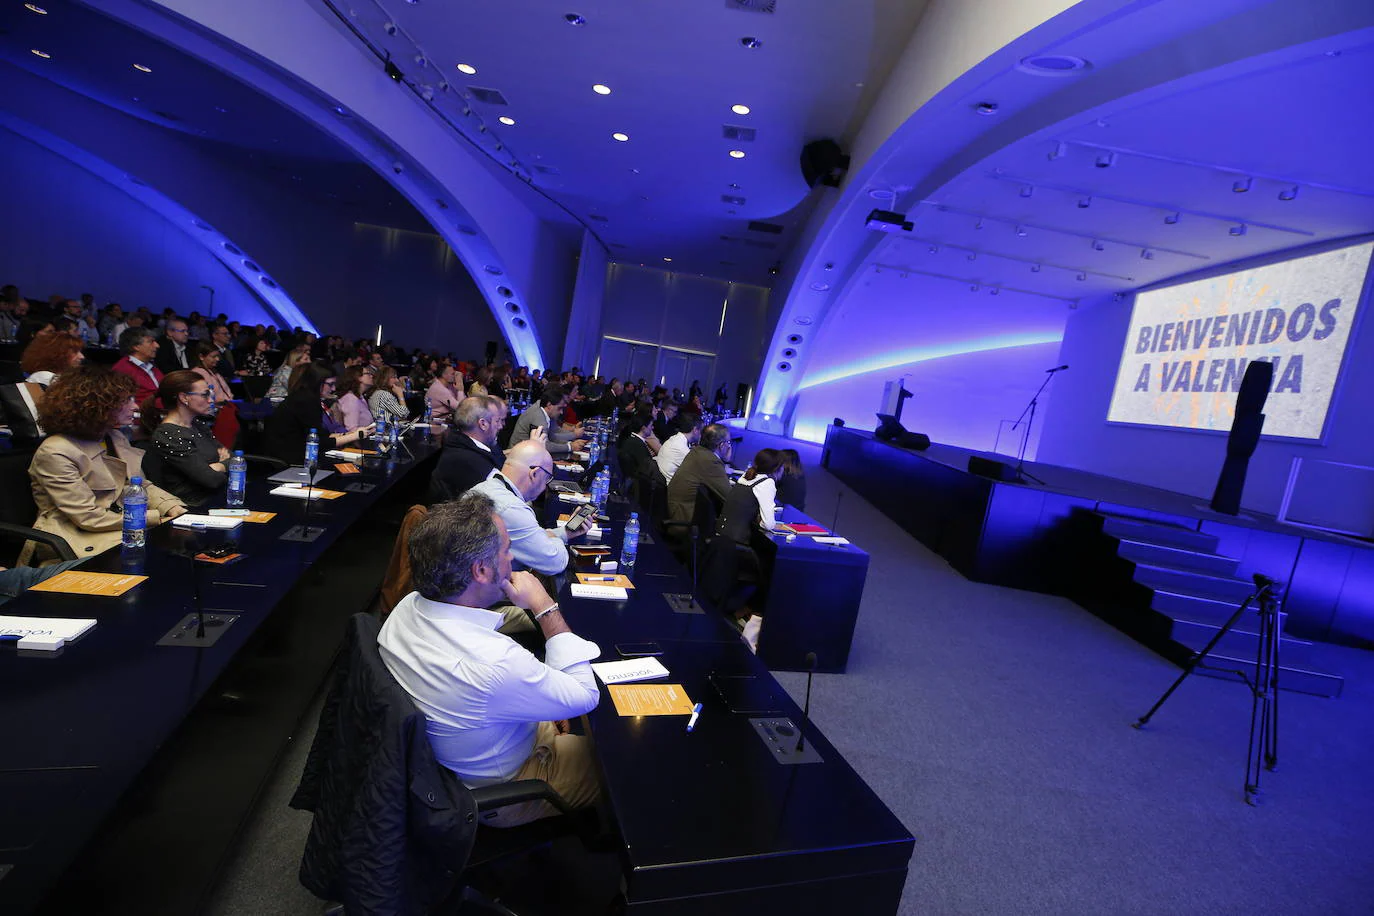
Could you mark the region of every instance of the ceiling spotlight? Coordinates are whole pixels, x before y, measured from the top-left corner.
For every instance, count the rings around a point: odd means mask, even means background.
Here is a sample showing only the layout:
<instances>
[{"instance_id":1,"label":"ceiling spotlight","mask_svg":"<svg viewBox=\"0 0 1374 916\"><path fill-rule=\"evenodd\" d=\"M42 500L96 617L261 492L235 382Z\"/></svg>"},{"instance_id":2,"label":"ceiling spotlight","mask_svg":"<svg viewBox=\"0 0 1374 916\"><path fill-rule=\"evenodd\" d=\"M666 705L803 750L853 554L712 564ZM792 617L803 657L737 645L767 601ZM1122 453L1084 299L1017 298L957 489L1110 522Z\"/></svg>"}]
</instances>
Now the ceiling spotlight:
<instances>
[{"instance_id":1,"label":"ceiling spotlight","mask_svg":"<svg viewBox=\"0 0 1374 916\"><path fill-rule=\"evenodd\" d=\"M746 115L750 114L751 110L748 105L736 104L731 107L732 112L739 115Z\"/></svg>"},{"instance_id":2,"label":"ceiling spotlight","mask_svg":"<svg viewBox=\"0 0 1374 916\"><path fill-rule=\"evenodd\" d=\"M564 15L564 17L566 22L573 26L580 26L585 25L586 21L585 17L576 13L571 12Z\"/></svg>"},{"instance_id":3,"label":"ceiling spotlight","mask_svg":"<svg viewBox=\"0 0 1374 916\"><path fill-rule=\"evenodd\" d=\"M1242 223L1229 228L1228 232L1230 236L1237 237L1243 236L1247 234L1248 229L1247 225Z\"/></svg>"},{"instance_id":4,"label":"ceiling spotlight","mask_svg":"<svg viewBox=\"0 0 1374 916\"><path fill-rule=\"evenodd\" d=\"M1086 209L1090 207L1092 203L1092 196L1088 196L1079 199L1076 206L1081 209Z\"/></svg>"},{"instance_id":5,"label":"ceiling spotlight","mask_svg":"<svg viewBox=\"0 0 1374 916\"><path fill-rule=\"evenodd\" d=\"M970 252L967 256L967 260L972 261L977 261L977 252Z\"/></svg>"},{"instance_id":6,"label":"ceiling spotlight","mask_svg":"<svg viewBox=\"0 0 1374 916\"><path fill-rule=\"evenodd\" d=\"M984 101L974 105L974 110L977 114L986 116L995 115L999 107L996 102L988 101Z\"/></svg>"},{"instance_id":7,"label":"ceiling spotlight","mask_svg":"<svg viewBox=\"0 0 1374 916\"><path fill-rule=\"evenodd\" d=\"M1174 225L1178 223L1180 219L1180 214L1177 212L1171 214L1165 215L1164 222L1169 225Z\"/></svg>"},{"instance_id":8,"label":"ceiling spotlight","mask_svg":"<svg viewBox=\"0 0 1374 916\"><path fill-rule=\"evenodd\" d=\"M612 134L613 139L620 142L625 142L629 140L629 136L627 134L620 132L616 132Z\"/></svg>"},{"instance_id":9,"label":"ceiling spotlight","mask_svg":"<svg viewBox=\"0 0 1374 916\"><path fill-rule=\"evenodd\" d=\"M976 293L980 291L980 286L977 284L972 284L970 287L970 291Z\"/></svg>"},{"instance_id":10,"label":"ceiling spotlight","mask_svg":"<svg viewBox=\"0 0 1374 916\"><path fill-rule=\"evenodd\" d=\"M742 46L747 49L758 49L762 43L757 37L747 36L741 38L739 41Z\"/></svg>"},{"instance_id":11,"label":"ceiling spotlight","mask_svg":"<svg viewBox=\"0 0 1374 916\"><path fill-rule=\"evenodd\" d=\"M979 217L976 221L974 226L975 230L980 230L984 228L984 223L983 218Z\"/></svg>"},{"instance_id":12,"label":"ceiling spotlight","mask_svg":"<svg viewBox=\"0 0 1374 916\"><path fill-rule=\"evenodd\" d=\"M44 51L37 49L31 49L31 53L36 56L43 59L50 59L51 55Z\"/></svg>"},{"instance_id":13,"label":"ceiling spotlight","mask_svg":"<svg viewBox=\"0 0 1374 916\"><path fill-rule=\"evenodd\" d=\"M1077 274L1076 280L1080 281L1084 281L1087 279L1087 275L1084 271Z\"/></svg>"},{"instance_id":14,"label":"ceiling spotlight","mask_svg":"<svg viewBox=\"0 0 1374 916\"><path fill-rule=\"evenodd\" d=\"M1096 156L1095 167L1101 169L1111 168L1115 163L1117 155L1113 152L1105 152Z\"/></svg>"},{"instance_id":15,"label":"ceiling spotlight","mask_svg":"<svg viewBox=\"0 0 1374 916\"><path fill-rule=\"evenodd\" d=\"M1105 251L1105 244L1098 240L1094 239L1091 243L1092 249L1096 251Z\"/></svg>"},{"instance_id":16,"label":"ceiling spotlight","mask_svg":"<svg viewBox=\"0 0 1374 916\"><path fill-rule=\"evenodd\" d=\"M508 116L500 116L498 119L499 122L507 126L512 126L516 124L515 119L511 118Z\"/></svg>"},{"instance_id":17,"label":"ceiling spotlight","mask_svg":"<svg viewBox=\"0 0 1374 916\"><path fill-rule=\"evenodd\" d=\"M1025 198L1029 198L1033 196L1034 191L1034 187L1030 185L1025 185L1020 190L1020 197Z\"/></svg>"},{"instance_id":18,"label":"ceiling spotlight","mask_svg":"<svg viewBox=\"0 0 1374 916\"><path fill-rule=\"evenodd\" d=\"M879 209L873 209L868 215L865 222L865 227L871 230L892 233L912 230L914 224L907 220L905 214Z\"/></svg>"},{"instance_id":19,"label":"ceiling spotlight","mask_svg":"<svg viewBox=\"0 0 1374 916\"><path fill-rule=\"evenodd\" d=\"M595 84L591 87L595 93L601 95L608 95L612 93L610 87L603 84Z\"/></svg>"},{"instance_id":20,"label":"ceiling spotlight","mask_svg":"<svg viewBox=\"0 0 1374 916\"><path fill-rule=\"evenodd\" d=\"M995 296L1000 295L1000 288L996 287L992 287L990 290L990 295Z\"/></svg>"},{"instance_id":21,"label":"ceiling spotlight","mask_svg":"<svg viewBox=\"0 0 1374 916\"><path fill-rule=\"evenodd\" d=\"M1024 238L1028 235L1027 230L1022 226L1017 225L1015 229L1016 236Z\"/></svg>"},{"instance_id":22,"label":"ceiling spotlight","mask_svg":"<svg viewBox=\"0 0 1374 916\"><path fill-rule=\"evenodd\" d=\"M1248 177L1246 178L1237 180L1233 182L1232 191L1235 193L1245 193L1252 189L1252 179Z\"/></svg>"},{"instance_id":23,"label":"ceiling spotlight","mask_svg":"<svg viewBox=\"0 0 1374 916\"><path fill-rule=\"evenodd\" d=\"M25 8L39 15L47 15L48 11L47 10L32 3L24 3Z\"/></svg>"},{"instance_id":24,"label":"ceiling spotlight","mask_svg":"<svg viewBox=\"0 0 1374 916\"><path fill-rule=\"evenodd\" d=\"M663 257L663 262L671 262L673 258L669 257L666 257L667 256Z\"/></svg>"},{"instance_id":25,"label":"ceiling spotlight","mask_svg":"<svg viewBox=\"0 0 1374 916\"><path fill-rule=\"evenodd\" d=\"M385 61L384 70L387 76L396 82L402 82L404 78L402 71L389 59Z\"/></svg>"},{"instance_id":26,"label":"ceiling spotlight","mask_svg":"<svg viewBox=\"0 0 1374 916\"><path fill-rule=\"evenodd\" d=\"M469 64L465 63L460 63L456 65L456 69L465 74L470 75L475 75L477 72L476 68Z\"/></svg>"},{"instance_id":27,"label":"ceiling spotlight","mask_svg":"<svg viewBox=\"0 0 1374 916\"><path fill-rule=\"evenodd\" d=\"M1146 260L1153 260L1155 256L1153 251L1147 248L1141 250L1140 257Z\"/></svg>"},{"instance_id":28,"label":"ceiling spotlight","mask_svg":"<svg viewBox=\"0 0 1374 916\"><path fill-rule=\"evenodd\" d=\"M1290 188L1280 191L1278 199L1282 201L1290 201L1297 198L1299 191L1299 186L1295 185Z\"/></svg>"},{"instance_id":29,"label":"ceiling spotlight","mask_svg":"<svg viewBox=\"0 0 1374 916\"><path fill-rule=\"evenodd\" d=\"M1056 143L1054 147L1047 157L1051 161L1055 161L1066 156L1068 151L1068 147L1067 143L1061 141Z\"/></svg>"},{"instance_id":30,"label":"ceiling spotlight","mask_svg":"<svg viewBox=\"0 0 1374 916\"><path fill-rule=\"evenodd\" d=\"M811 289L815 291L822 292L827 291L831 288L830 284L820 281L811 283Z\"/></svg>"},{"instance_id":31,"label":"ceiling spotlight","mask_svg":"<svg viewBox=\"0 0 1374 916\"><path fill-rule=\"evenodd\" d=\"M1030 269L1032 273L1039 273L1042 269L1042 265L1038 264L1033 264Z\"/></svg>"},{"instance_id":32,"label":"ceiling spotlight","mask_svg":"<svg viewBox=\"0 0 1374 916\"><path fill-rule=\"evenodd\" d=\"M930 245L927 251L931 254L935 254L939 253L940 249L939 245Z\"/></svg>"},{"instance_id":33,"label":"ceiling spotlight","mask_svg":"<svg viewBox=\"0 0 1374 916\"><path fill-rule=\"evenodd\" d=\"M132 65L134 69L144 73L150 73L152 72L151 68L141 64L136 63Z\"/></svg>"},{"instance_id":34,"label":"ceiling spotlight","mask_svg":"<svg viewBox=\"0 0 1374 916\"><path fill-rule=\"evenodd\" d=\"M745 152L741 150L735 149L729 151L729 156L736 159L741 159L745 157Z\"/></svg>"}]
</instances>

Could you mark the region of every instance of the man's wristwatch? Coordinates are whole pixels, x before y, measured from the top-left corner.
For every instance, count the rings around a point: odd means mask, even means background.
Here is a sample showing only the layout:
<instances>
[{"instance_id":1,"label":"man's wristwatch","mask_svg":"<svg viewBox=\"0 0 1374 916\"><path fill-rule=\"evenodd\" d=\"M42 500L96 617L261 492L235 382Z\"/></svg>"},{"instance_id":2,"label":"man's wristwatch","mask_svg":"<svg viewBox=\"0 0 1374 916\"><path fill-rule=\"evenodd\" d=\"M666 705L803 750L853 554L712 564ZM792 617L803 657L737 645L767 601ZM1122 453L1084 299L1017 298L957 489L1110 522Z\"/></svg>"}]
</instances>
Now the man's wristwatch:
<instances>
[{"instance_id":1,"label":"man's wristwatch","mask_svg":"<svg viewBox=\"0 0 1374 916\"><path fill-rule=\"evenodd\" d=\"M547 608L533 616L533 618L536 622L551 613L559 610L559 604L555 602Z\"/></svg>"}]
</instances>

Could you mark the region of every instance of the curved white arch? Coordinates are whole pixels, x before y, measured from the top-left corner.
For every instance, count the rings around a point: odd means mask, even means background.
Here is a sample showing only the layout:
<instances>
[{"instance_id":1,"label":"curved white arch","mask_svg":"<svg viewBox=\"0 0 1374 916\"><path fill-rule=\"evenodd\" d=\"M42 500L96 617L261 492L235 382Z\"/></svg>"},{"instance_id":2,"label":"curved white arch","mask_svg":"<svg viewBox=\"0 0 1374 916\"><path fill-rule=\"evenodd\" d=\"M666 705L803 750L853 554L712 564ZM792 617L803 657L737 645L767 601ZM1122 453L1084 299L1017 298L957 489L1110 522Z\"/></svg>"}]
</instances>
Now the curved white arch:
<instances>
[{"instance_id":1,"label":"curved white arch","mask_svg":"<svg viewBox=\"0 0 1374 916\"><path fill-rule=\"evenodd\" d=\"M129 174L91 152L7 112L0 111L0 127L28 140L105 181L176 226L236 275L284 328L301 327L318 334L318 330L285 290L261 268L257 261L236 244L194 213L140 177Z\"/></svg>"}]
</instances>

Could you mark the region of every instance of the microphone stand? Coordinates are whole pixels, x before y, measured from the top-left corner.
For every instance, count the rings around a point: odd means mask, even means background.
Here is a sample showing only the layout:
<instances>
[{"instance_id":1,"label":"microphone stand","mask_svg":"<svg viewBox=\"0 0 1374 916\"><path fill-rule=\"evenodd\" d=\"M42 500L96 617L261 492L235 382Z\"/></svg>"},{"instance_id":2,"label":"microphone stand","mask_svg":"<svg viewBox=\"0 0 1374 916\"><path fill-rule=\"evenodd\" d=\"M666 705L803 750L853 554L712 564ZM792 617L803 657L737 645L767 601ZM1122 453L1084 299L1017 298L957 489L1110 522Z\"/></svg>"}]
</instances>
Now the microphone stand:
<instances>
[{"instance_id":1,"label":"microphone stand","mask_svg":"<svg viewBox=\"0 0 1374 916\"><path fill-rule=\"evenodd\" d=\"M1028 479L1042 485L1044 481L1024 471L1025 456L1031 431L1033 426L1039 396L1043 393L1048 385L1059 371L1067 367L1059 367L1048 370L1046 378L1012 427L1014 431L1025 421L1026 427L1021 440L1016 469L1017 481L1023 483Z\"/></svg>"},{"instance_id":2,"label":"microphone stand","mask_svg":"<svg viewBox=\"0 0 1374 916\"><path fill-rule=\"evenodd\" d=\"M798 739L795 750L800 753L804 748L804 731L809 722L809 706L813 674L817 664L817 656L815 652L808 652L805 658L808 676L802 724L798 729Z\"/></svg>"}]
</instances>

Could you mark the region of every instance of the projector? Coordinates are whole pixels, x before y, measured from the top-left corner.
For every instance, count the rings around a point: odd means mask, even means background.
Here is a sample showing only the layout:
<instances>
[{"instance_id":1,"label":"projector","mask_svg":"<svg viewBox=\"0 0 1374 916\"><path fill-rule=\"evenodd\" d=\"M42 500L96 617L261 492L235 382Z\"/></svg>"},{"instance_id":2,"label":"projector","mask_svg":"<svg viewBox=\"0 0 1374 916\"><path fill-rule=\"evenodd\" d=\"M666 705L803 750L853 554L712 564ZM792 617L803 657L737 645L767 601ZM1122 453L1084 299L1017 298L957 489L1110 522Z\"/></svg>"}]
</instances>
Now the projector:
<instances>
[{"instance_id":1,"label":"projector","mask_svg":"<svg viewBox=\"0 0 1374 916\"><path fill-rule=\"evenodd\" d=\"M895 212L878 209L874 209L868 214L865 224L868 229L878 231L893 233L912 230L913 223L906 220L905 215Z\"/></svg>"}]
</instances>

